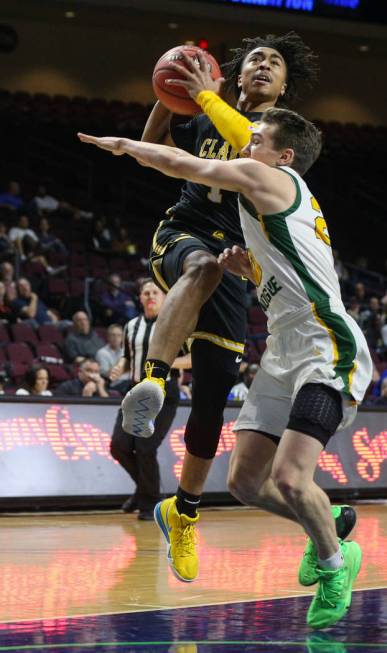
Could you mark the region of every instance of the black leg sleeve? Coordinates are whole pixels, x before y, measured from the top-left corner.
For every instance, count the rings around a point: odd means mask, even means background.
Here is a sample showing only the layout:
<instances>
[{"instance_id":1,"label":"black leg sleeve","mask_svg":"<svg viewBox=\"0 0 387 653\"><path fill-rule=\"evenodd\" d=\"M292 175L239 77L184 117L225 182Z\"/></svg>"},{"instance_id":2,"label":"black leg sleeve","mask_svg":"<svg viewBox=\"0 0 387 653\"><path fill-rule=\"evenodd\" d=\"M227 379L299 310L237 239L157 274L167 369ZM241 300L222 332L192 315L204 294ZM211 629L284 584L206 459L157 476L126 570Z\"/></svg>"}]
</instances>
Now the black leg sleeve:
<instances>
[{"instance_id":1,"label":"black leg sleeve","mask_svg":"<svg viewBox=\"0 0 387 653\"><path fill-rule=\"evenodd\" d=\"M192 392L192 407L185 431L185 440L187 451L195 456L209 460L215 456L223 424L223 414L229 393L236 381L239 366L236 362L237 353L212 344L205 341L195 340L191 349L192 361L192 375L193 379Z\"/></svg>"}]
</instances>

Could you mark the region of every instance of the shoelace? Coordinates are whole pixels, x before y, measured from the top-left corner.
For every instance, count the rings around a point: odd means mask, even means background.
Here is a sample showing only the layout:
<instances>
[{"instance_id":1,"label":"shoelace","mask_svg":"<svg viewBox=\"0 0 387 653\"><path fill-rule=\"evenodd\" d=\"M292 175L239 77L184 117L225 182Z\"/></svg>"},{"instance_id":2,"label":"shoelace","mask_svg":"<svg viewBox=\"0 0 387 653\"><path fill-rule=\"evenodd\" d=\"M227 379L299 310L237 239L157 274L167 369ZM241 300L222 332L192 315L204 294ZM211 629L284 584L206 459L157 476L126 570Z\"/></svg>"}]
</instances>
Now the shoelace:
<instances>
[{"instance_id":1,"label":"shoelace","mask_svg":"<svg viewBox=\"0 0 387 653\"><path fill-rule=\"evenodd\" d=\"M340 597L342 590L344 580L342 576L338 574L329 574L329 577L325 571L319 571L320 580L320 584L318 592L318 597L322 603L324 603L333 608L337 605L337 601Z\"/></svg>"},{"instance_id":2,"label":"shoelace","mask_svg":"<svg viewBox=\"0 0 387 653\"><path fill-rule=\"evenodd\" d=\"M183 556L187 556L191 555L194 550L194 546L196 542L196 538L195 527L193 524L189 524L185 526L176 542L176 545L179 549L179 554Z\"/></svg>"},{"instance_id":3,"label":"shoelace","mask_svg":"<svg viewBox=\"0 0 387 653\"><path fill-rule=\"evenodd\" d=\"M151 381L152 383L156 383L160 386L164 393L165 393L165 380L162 378L152 377L147 375L145 379L142 380L145 381Z\"/></svg>"}]
</instances>

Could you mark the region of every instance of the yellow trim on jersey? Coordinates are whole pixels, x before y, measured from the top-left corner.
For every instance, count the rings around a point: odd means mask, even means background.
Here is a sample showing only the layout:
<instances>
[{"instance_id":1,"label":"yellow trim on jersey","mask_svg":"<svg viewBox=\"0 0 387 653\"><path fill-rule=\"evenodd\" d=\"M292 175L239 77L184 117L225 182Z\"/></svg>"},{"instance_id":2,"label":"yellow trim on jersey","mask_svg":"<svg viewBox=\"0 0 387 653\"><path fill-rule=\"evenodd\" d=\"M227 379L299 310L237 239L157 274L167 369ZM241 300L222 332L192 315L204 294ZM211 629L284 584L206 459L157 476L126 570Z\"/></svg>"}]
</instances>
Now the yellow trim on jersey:
<instances>
[{"instance_id":1,"label":"yellow trim on jersey","mask_svg":"<svg viewBox=\"0 0 387 653\"><path fill-rule=\"evenodd\" d=\"M339 352L336 338L334 332L322 319L317 313L317 309L316 308L315 303L311 303L311 309L313 314L315 318L323 328L327 331L332 342L334 357L333 361L333 365L335 368L339 359Z\"/></svg>"},{"instance_id":2,"label":"yellow trim on jersey","mask_svg":"<svg viewBox=\"0 0 387 653\"><path fill-rule=\"evenodd\" d=\"M195 100L210 119L215 126L217 130L230 145L239 153L250 141L251 135L251 127L255 124L230 106L215 93L213 91L203 90L197 96Z\"/></svg>"},{"instance_id":3,"label":"yellow trim on jersey","mask_svg":"<svg viewBox=\"0 0 387 653\"><path fill-rule=\"evenodd\" d=\"M264 221L264 215L260 214L258 214L258 220L260 223L264 234L267 240L270 242L269 234L268 233L267 228Z\"/></svg>"},{"instance_id":4,"label":"yellow trim on jersey","mask_svg":"<svg viewBox=\"0 0 387 653\"><path fill-rule=\"evenodd\" d=\"M212 333L199 331L195 331L191 336L192 339L201 339L209 341L216 345L229 350L234 351L243 355L245 346L244 343L240 343L233 341L227 339Z\"/></svg>"},{"instance_id":5,"label":"yellow trim on jersey","mask_svg":"<svg viewBox=\"0 0 387 653\"><path fill-rule=\"evenodd\" d=\"M348 382L350 392L352 390L353 378L354 374L356 371L358 366L356 361L355 360L353 366L348 375ZM355 403L356 404L357 404L356 400Z\"/></svg>"},{"instance_id":6,"label":"yellow trim on jersey","mask_svg":"<svg viewBox=\"0 0 387 653\"><path fill-rule=\"evenodd\" d=\"M154 275L160 287L167 293L169 290L169 288L162 276L159 269L158 269L161 265L162 260L160 258L153 261L151 260L150 262L152 269Z\"/></svg>"}]
</instances>

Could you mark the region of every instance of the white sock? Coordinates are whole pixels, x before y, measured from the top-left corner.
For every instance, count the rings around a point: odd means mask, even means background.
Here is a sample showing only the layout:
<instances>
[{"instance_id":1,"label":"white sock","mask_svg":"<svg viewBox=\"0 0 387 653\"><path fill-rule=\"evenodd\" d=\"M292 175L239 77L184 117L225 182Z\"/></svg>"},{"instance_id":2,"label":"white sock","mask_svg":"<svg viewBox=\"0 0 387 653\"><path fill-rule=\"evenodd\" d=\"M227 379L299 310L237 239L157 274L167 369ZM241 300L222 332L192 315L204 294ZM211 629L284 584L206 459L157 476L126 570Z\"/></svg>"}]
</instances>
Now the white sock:
<instances>
[{"instance_id":1,"label":"white sock","mask_svg":"<svg viewBox=\"0 0 387 653\"><path fill-rule=\"evenodd\" d=\"M330 570L338 569L342 567L344 563L344 559L340 547L335 554L330 557L326 559L322 559L318 558L318 563L321 568L326 569L332 569Z\"/></svg>"}]
</instances>

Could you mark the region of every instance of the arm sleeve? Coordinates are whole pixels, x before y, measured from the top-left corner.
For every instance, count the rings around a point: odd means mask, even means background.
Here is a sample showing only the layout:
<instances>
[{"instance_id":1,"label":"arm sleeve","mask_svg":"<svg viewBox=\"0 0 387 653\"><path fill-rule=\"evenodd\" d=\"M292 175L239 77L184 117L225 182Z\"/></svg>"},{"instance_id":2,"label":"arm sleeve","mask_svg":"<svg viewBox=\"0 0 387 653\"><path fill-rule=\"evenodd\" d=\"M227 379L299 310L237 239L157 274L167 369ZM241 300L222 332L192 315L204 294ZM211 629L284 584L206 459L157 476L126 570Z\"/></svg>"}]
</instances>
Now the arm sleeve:
<instances>
[{"instance_id":1,"label":"arm sleeve","mask_svg":"<svg viewBox=\"0 0 387 653\"><path fill-rule=\"evenodd\" d=\"M193 119L186 123L174 125L171 125L170 131L173 140L176 146L194 155L195 143L197 135L197 121L194 117Z\"/></svg>"},{"instance_id":2,"label":"arm sleeve","mask_svg":"<svg viewBox=\"0 0 387 653\"><path fill-rule=\"evenodd\" d=\"M254 123L234 109L230 106L215 93L212 91L205 90L200 92L196 98L196 102L200 105L202 109L210 119L224 139L228 141L235 150L239 151L250 141L251 133L250 128Z\"/></svg>"}]
</instances>

